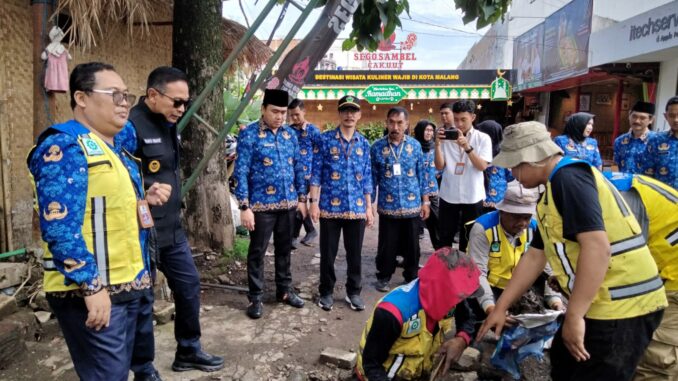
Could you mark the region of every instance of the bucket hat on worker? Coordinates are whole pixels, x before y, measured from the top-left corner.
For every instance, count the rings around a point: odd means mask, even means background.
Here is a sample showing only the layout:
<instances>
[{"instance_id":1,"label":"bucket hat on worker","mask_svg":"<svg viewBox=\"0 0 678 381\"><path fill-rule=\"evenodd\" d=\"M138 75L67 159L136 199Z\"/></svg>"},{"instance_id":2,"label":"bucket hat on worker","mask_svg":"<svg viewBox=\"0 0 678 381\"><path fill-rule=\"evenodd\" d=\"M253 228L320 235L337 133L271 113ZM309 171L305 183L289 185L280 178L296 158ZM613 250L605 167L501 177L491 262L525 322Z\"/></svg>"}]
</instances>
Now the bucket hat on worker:
<instances>
[{"instance_id":1,"label":"bucket hat on worker","mask_svg":"<svg viewBox=\"0 0 678 381\"><path fill-rule=\"evenodd\" d=\"M504 137L500 147L500 153L492 160L492 165L505 168L513 168L524 162L538 162L552 155L563 152L551 139L551 137L544 124L533 121L515 124L507 127L504 131Z\"/></svg>"}]
</instances>

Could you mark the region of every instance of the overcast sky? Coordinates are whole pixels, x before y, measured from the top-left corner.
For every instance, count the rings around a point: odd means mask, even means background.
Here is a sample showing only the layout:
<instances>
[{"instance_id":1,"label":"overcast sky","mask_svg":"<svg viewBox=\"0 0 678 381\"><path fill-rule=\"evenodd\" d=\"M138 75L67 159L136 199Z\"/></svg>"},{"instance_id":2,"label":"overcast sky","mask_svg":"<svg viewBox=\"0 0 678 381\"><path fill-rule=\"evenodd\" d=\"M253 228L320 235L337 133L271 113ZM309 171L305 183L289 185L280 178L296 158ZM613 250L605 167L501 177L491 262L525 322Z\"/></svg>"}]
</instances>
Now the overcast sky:
<instances>
[{"instance_id":1,"label":"overcast sky","mask_svg":"<svg viewBox=\"0 0 678 381\"><path fill-rule=\"evenodd\" d=\"M396 41L403 40L406 35L413 32L417 34L417 45L413 50L417 57L417 61L407 63L406 69L455 69L464 58L473 44L480 39L485 30L476 31L474 22L465 26L462 21L460 12L454 10L454 0L410 0L411 19L404 12L401 16L403 30L396 29ZM282 8L282 5L276 5L269 16L257 31L256 36L263 41L267 40ZM225 0L223 4L223 16L246 25L238 0ZM301 12L295 6L290 5L283 23L276 32L276 38L284 38L289 31ZM268 1L264 0L241 0L244 11L250 23L254 21ZM298 33L294 38L303 38L316 21L320 13L320 8L313 11ZM339 37L347 38L350 32L350 24ZM309 0L296 0L301 4L307 4Z\"/></svg>"}]
</instances>

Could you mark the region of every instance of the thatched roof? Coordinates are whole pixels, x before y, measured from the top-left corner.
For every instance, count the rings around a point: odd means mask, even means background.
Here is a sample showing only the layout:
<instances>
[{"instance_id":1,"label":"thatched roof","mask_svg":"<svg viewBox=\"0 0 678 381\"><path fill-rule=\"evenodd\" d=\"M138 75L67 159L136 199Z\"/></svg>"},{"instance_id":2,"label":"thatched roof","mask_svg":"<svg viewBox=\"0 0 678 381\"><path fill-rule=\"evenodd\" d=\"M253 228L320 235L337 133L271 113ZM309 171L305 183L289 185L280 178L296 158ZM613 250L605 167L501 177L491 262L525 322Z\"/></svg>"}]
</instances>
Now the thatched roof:
<instances>
[{"instance_id":1,"label":"thatched roof","mask_svg":"<svg viewBox=\"0 0 678 381\"><path fill-rule=\"evenodd\" d=\"M140 33L148 35L151 28L163 25L171 25L171 20L173 0L58 0L55 14L66 13L70 16L71 21L70 30L71 42L84 50L88 50L96 46L98 41L114 29L124 29L130 37ZM272 55L271 49L253 36L235 62L239 67L258 66L266 63ZM224 19L223 24L224 59L229 55L248 29L235 21ZM166 15L167 20L153 20L159 15ZM77 39L72 38L77 35Z\"/></svg>"},{"instance_id":2,"label":"thatched roof","mask_svg":"<svg viewBox=\"0 0 678 381\"><path fill-rule=\"evenodd\" d=\"M260 66L266 64L273 54L272 50L265 44L257 38L253 36L243 50L237 60L237 63L241 66L249 65L252 66ZM224 31L224 60L230 54L247 31L246 27L232 20L223 19Z\"/></svg>"}]
</instances>

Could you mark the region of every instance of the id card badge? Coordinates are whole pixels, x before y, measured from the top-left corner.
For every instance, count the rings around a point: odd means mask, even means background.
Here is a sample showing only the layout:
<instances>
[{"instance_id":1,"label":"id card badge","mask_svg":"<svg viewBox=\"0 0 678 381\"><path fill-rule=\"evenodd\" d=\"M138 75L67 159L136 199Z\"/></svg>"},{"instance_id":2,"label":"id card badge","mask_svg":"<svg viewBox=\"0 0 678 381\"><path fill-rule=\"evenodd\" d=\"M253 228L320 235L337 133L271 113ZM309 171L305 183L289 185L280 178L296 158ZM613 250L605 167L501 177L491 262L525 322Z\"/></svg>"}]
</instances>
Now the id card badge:
<instances>
[{"instance_id":1,"label":"id card badge","mask_svg":"<svg viewBox=\"0 0 678 381\"><path fill-rule=\"evenodd\" d=\"M401 167L400 163L396 163L394 164L393 165L393 174L396 176L400 176L402 172L401 171Z\"/></svg>"},{"instance_id":2,"label":"id card badge","mask_svg":"<svg viewBox=\"0 0 678 381\"><path fill-rule=\"evenodd\" d=\"M454 172L455 175L463 175L465 168L465 163L460 162L456 164Z\"/></svg>"},{"instance_id":3,"label":"id card badge","mask_svg":"<svg viewBox=\"0 0 678 381\"><path fill-rule=\"evenodd\" d=\"M148 202L145 200L138 200L137 205L137 209L139 222L142 228L149 228L154 226L154 222L153 219Z\"/></svg>"}]
</instances>

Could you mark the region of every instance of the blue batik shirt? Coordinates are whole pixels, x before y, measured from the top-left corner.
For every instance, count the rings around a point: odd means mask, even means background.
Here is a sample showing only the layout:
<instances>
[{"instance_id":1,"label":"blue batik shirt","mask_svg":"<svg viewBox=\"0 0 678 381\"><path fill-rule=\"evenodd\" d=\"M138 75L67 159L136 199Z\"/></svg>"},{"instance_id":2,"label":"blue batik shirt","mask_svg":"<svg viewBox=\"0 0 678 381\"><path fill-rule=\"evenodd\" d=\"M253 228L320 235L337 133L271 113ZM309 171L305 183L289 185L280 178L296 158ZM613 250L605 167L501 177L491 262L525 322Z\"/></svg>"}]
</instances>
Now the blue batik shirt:
<instances>
[{"instance_id":1,"label":"blue batik shirt","mask_svg":"<svg viewBox=\"0 0 678 381\"><path fill-rule=\"evenodd\" d=\"M370 159L370 146L368 140L356 130L349 141L345 140L338 127L321 134L318 151L313 158L311 185L321 187L319 206L321 218L348 219L365 219L367 206L365 195L372 195L372 179Z\"/></svg>"},{"instance_id":2,"label":"blue batik shirt","mask_svg":"<svg viewBox=\"0 0 678 381\"><path fill-rule=\"evenodd\" d=\"M61 132L55 132L44 138L36 147L28 161L28 166L36 185L36 193L38 205L47 205L52 202L58 202L68 213L64 218L47 222L42 213L39 213L41 234L53 256L56 269L64 276L68 284L75 283L86 289L92 289L101 284L94 255L87 248L82 232L82 225L85 214L88 185L88 162L76 136L90 133L90 131L77 121L71 120L63 125L72 130L74 135ZM137 163L128 152L126 148L137 144L134 129L128 122L121 132L114 139L114 146L109 146L126 167L139 197L144 194L140 169ZM131 284L143 284L142 279L149 279L150 259L147 244L148 229L140 229L139 235L145 267ZM47 161L43 160L56 145L62 154L62 159ZM84 266L66 271L63 264L65 259L73 259ZM126 285L117 285L108 291L127 291Z\"/></svg>"},{"instance_id":3,"label":"blue batik shirt","mask_svg":"<svg viewBox=\"0 0 678 381\"><path fill-rule=\"evenodd\" d=\"M428 186L431 190L433 195L437 195L439 189L437 179L442 175L442 171L438 171L435 166L435 151L436 150L432 149L427 152L423 152L425 169L425 179Z\"/></svg>"},{"instance_id":4,"label":"blue batik shirt","mask_svg":"<svg viewBox=\"0 0 678 381\"><path fill-rule=\"evenodd\" d=\"M619 168L620 172L639 174L645 174L649 170L648 161L646 154L647 143L655 133L648 130L644 135L636 139L631 131L621 135L615 139L614 146L614 161Z\"/></svg>"},{"instance_id":5,"label":"blue batik shirt","mask_svg":"<svg viewBox=\"0 0 678 381\"><path fill-rule=\"evenodd\" d=\"M254 121L238 134L237 156L233 175L235 179L235 189L234 194L241 205L248 205L255 212L261 212L287 210L297 208L298 197L305 198L308 191L304 177L303 165L300 159L299 148L295 132L288 126L281 126L275 133L261 121Z\"/></svg>"},{"instance_id":6,"label":"blue batik shirt","mask_svg":"<svg viewBox=\"0 0 678 381\"><path fill-rule=\"evenodd\" d=\"M602 161L599 150L597 141L594 138L586 137L582 143L577 143L572 139L566 135L560 135L554 138L554 142L564 151L565 156L569 156L584 160L596 168L602 168Z\"/></svg>"},{"instance_id":7,"label":"blue batik shirt","mask_svg":"<svg viewBox=\"0 0 678 381\"><path fill-rule=\"evenodd\" d=\"M305 123L303 127L299 128L291 124L290 127L296 134L299 146L300 159L302 163L304 172L304 178L306 181L306 185L307 189L311 189L309 185L312 171L313 157L314 151L317 151L320 137L320 130L314 125L310 123Z\"/></svg>"},{"instance_id":8,"label":"blue batik shirt","mask_svg":"<svg viewBox=\"0 0 678 381\"><path fill-rule=\"evenodd\" d=\"M645 173L671 186L678 190L678 138L670 131L656 133L649 141L647 147L650 163Z\"/></svg>"},{"instance_id":9,"label":"blue batik shirt","mask_svg":"<svg viewBox=\"0 0 678 381\"><path fill-rule=\"evenodd\" d=\"M403 141L397 145L390 142L388 137L383 137L374 142L370 151L370 155L372 162L372 179L374 190L372 194L377 195L378 187L378 205L377 210L380 215L399 218L418 217L421 211L422 197L435 195L435 190L429 186L426 179L427 169L420 143L415 139L405 135ZM397 169L399 163L400 173Z\"/></svg>"},{"instance_id":10,"label":"blue batik shirt","mask_svg":"<svg viewBox=\"0 0 678 381\"><path fill-rule=\"evenodd\" d=\"M490 166L484 171L487 179L487 185L485 203L489 203L496 204L503 200L507 187L508 183L514 180L510 170L508 169L495 166Z\"/></svg>"}]
</instances>

